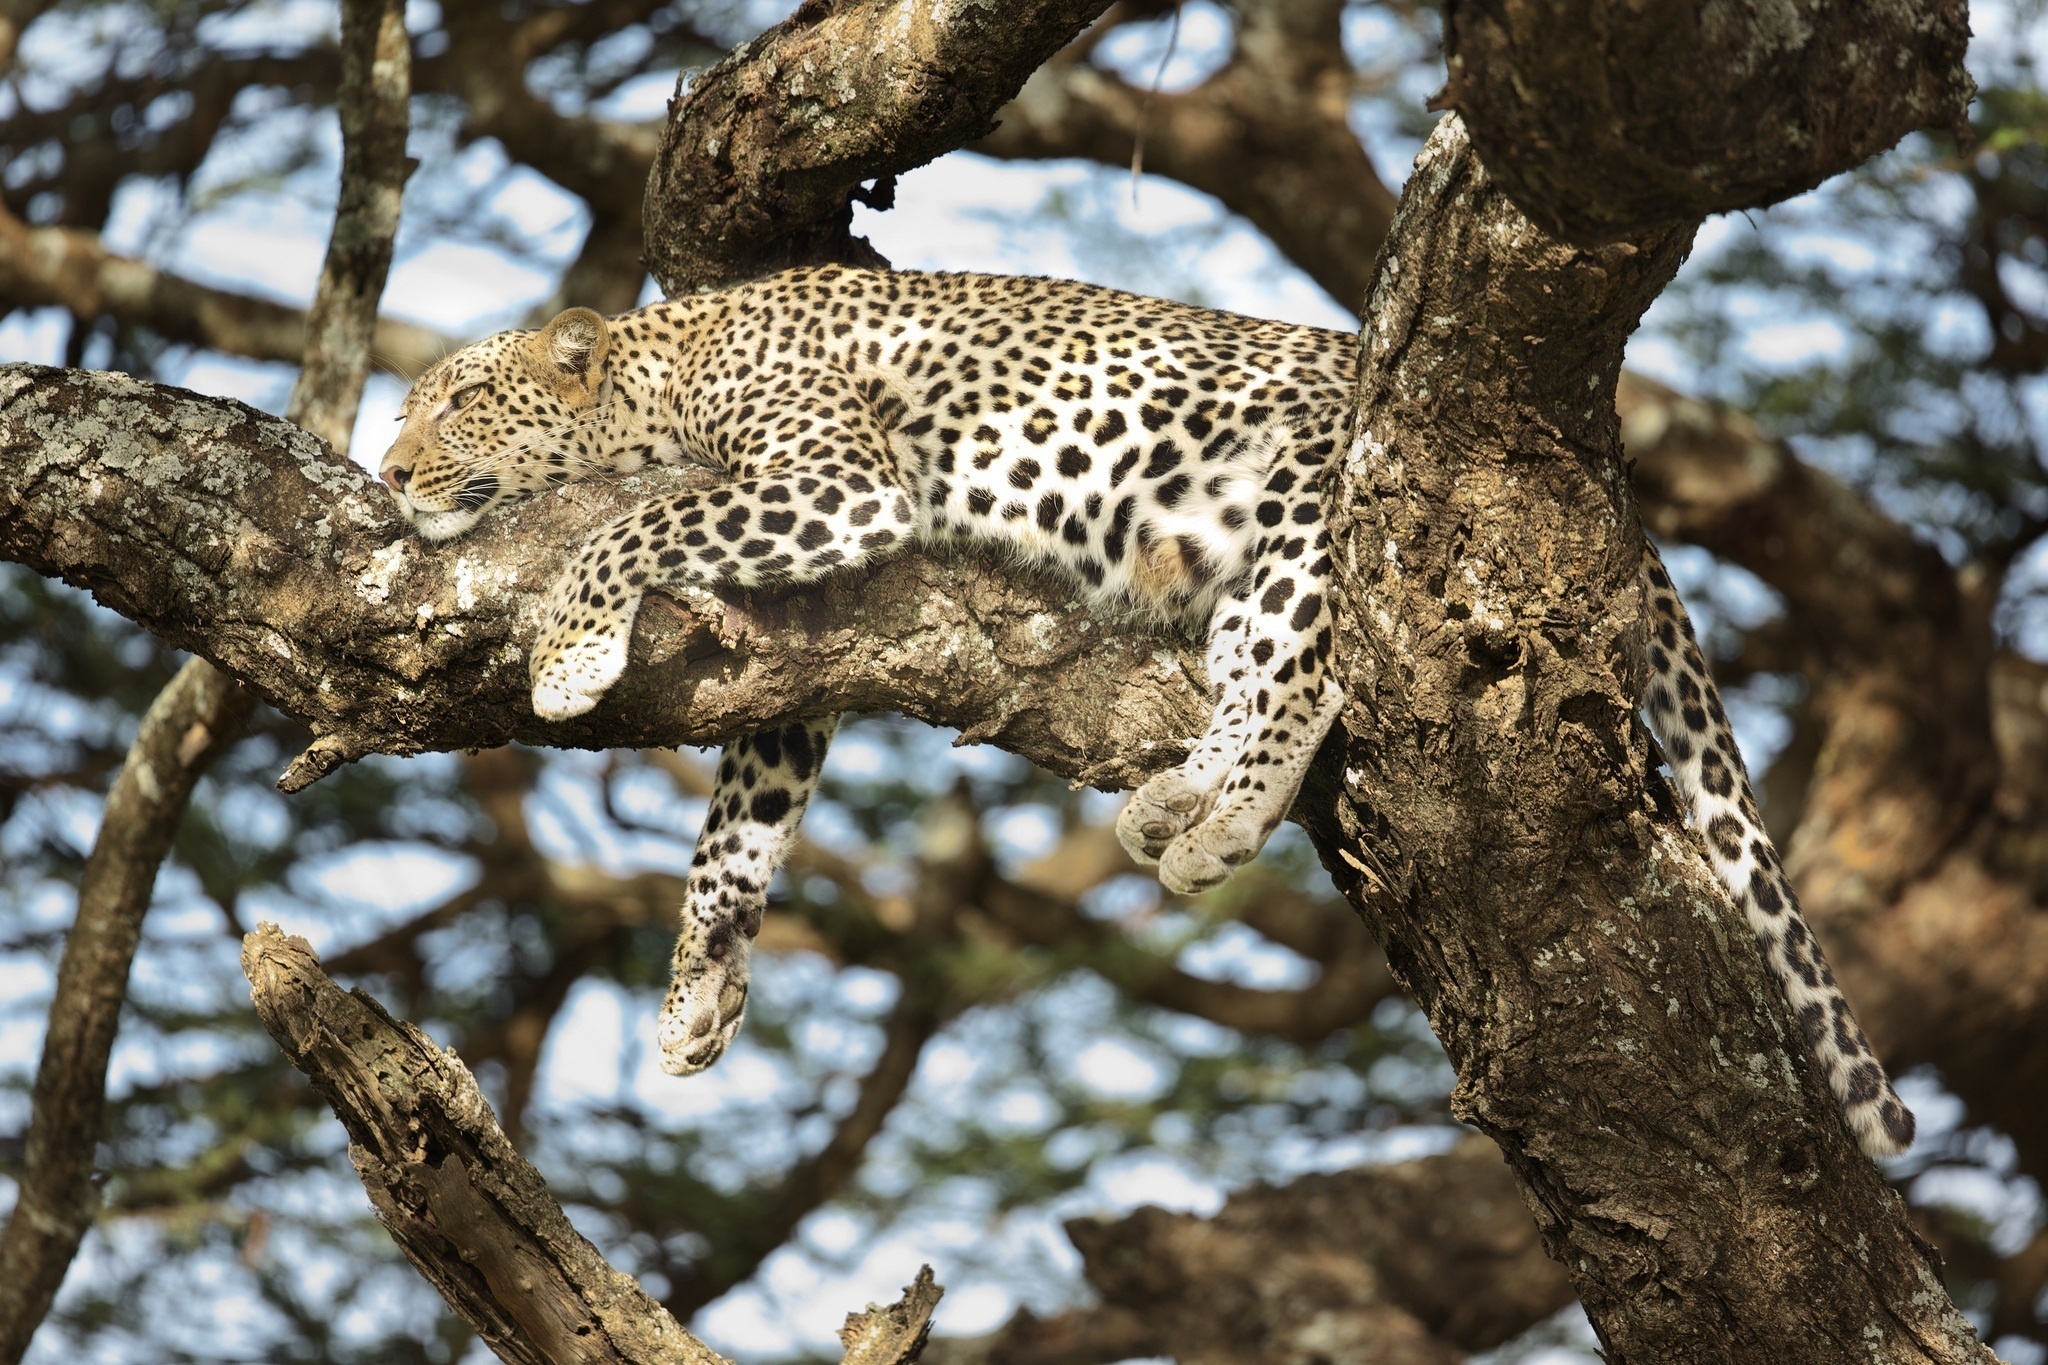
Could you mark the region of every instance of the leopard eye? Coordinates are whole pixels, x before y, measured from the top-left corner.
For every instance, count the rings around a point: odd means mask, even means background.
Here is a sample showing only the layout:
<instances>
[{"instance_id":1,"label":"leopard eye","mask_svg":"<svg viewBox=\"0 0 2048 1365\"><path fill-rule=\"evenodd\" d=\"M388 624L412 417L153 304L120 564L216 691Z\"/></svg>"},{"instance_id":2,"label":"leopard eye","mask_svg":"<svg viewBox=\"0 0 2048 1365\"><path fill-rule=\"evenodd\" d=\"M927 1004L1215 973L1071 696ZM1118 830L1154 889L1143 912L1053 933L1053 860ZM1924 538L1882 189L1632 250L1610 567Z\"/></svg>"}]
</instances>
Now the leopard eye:
<instances>
[{"instance_id":1,"label":"leopard eye","mask_svg":"<svg viewBox=\"0 0 2048 1365\"><path fill-rule=\"evenodd\" d=\"M482 392L485 386L482 382L467 386L456 391L451 397L450 401L451 407L458 410L468 407Z\"/></svg>"}]
</instances>

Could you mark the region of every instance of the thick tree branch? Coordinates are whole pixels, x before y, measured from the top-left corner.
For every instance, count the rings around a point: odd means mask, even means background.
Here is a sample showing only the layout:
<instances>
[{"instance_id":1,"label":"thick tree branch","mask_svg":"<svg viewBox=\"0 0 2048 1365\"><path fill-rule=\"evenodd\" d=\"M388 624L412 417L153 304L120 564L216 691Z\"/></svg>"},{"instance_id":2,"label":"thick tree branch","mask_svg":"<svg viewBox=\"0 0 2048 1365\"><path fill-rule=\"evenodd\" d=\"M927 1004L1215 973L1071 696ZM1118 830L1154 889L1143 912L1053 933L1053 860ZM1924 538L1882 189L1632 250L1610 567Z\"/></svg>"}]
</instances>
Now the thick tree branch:
<instances>
[{"instance_id":1,"label":"thick tree branch","mask_svg":"<svg viewBox=\"0 0 2048 1365\"><path fill-rule=\"evenodd\" d=\"M657 490L685 488L704 474L667 469L621 481L579 484L506 511L457 544L435 547L413 538L381 488L297 429L240 405L117 376L15 365L0 370L0 555L93 590L103 602L173 642L213 660L322 738L289 774L292 789L361 754L489 747L513 739L571 747L650 747L709 742L809 714L898 710L1004 746L1053 770L1115 787L1173 759L1204 723L1198 655L1186 642L1096 622L1061 588L979 560L906 556L800 594L654 598L642 612L634 663L602 707L574 724L543 724L530 713L524 654L561 550Z\"/></svg>"},{"instance_id":2,"label":"thick tree branch","mask_svg":"<svg viewBox=\"0 0 2048 1365\"><path fill-rule=\"evenodd\" d=\"M0 1234L0 1362L19 1362L53 1300L99 1203L92 1179L101 1132L106 1073L133 959L157 875L197 780L235 737L253 702L239 686L196 660L179 673L150 706L103 808L100 831L81 875L76 916L66 940L35 1086L17 1202Z\"/></svg>"},{"instance_id":3,"label":"thick tree branch","mask_svg":"<svg viewBox=\"0 0 2048 1365\"><path fill-rule=\"evenodd\" d=\"M1850 1143L1770 980L1687 831L1651 804L1635 718L1640 543L1611 399L1626 335L1683 255L1684 231L1587 254L1545 238L1480 167L1456 119L1446 119L1417 163L1367 308L1357 434L1330 517L1339 571L1349 743L1334 821L1305 804L1311 830L1343 889L1355 896L1460 1071L1453 1109L1499 1142L1614 1361L1989 1360L1944 1294L1929 1252L1907 1229L1901 1203Z\"/></svg>"},{"instance_id":4,"label":"thick tree branch","mask_svg":"<svg viewBox=\"0 0 2048 1365\"><path fill-rule=\"evenodd\" d=\"M668 295L726 284L782 267L830 260L869 265L880 259L850 232L852 196L862 182L910 170L987 132L995 113L1040 65L1106 9L1110 0L1052 0L1022 8L960 0L880 0L833 9L828 0L808 0L791 19L743 46L699 78L672 108L646 187L645 222L649 267Z\"/></svg>"},{"instance_id":5,"label":"thick tree branch","mask_svg":"<svg viewBox=\"0 0 2048 1365\"><path fill-rule=\"evenodd\" d=\"M1586 246L1618 241L1726 211L1774 204L1855 166L1919 127L1961 128L1974 87L1962 64L1970 33L1966 0L1923 0L1891 5L1844 4L1778 8L1736 0L1577 0L1568 4L1461 2L1447 6L1445 44L1451 79L1441 104L1461 111L1489 168L1526 214L1557 236Z\"/></svg>"}]
</instances>

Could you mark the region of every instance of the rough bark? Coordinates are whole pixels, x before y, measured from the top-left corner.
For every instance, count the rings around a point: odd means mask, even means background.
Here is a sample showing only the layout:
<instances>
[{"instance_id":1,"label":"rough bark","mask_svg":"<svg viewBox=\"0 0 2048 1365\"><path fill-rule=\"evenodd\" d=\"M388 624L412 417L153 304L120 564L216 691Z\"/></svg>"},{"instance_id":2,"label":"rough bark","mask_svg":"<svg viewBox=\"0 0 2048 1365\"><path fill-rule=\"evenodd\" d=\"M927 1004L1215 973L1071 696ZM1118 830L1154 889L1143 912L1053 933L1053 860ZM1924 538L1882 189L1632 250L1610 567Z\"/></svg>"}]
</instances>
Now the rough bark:
<instances>
[{"instance_id":1,"label":"rough bark","mask_svg":"<svg viewBox=\"0 0 2048 1365\"><path fill-rule=\"evenodd\" d=\"M47 1313L99 1205L93 1178L101 1132L106 1071L132 964L159 867L172 842L194 785L236 735L253 702L243 689L206 664L193 660L152 703L105 802L98 835L81 875L75 921L67 935L36 1080L16 1203L0 1236L0 1362L17 1363Z\"/></svg>"},{"instance_id":2,"label":"rough bark","mask_svg":"<svg viewBox=\"0 0 2048 1365\"><path fill-rule=\"evenodd\" d=\"M1014 96L1032 72L1106 9L1110 0L1054 0L1017 8L984 0L908 0L835 6L831 0L807 0L790 20L744 45L703 75L674 103L648 178L645 211L648 267L668 295L726 284L788 266L830 261L876 265L881 259L850 231L852 201L862 183L908 171L989 131L996 110Z\"/></svg>"},{"instance_id":3,"label":"rough bark","mask_svg":"<svg viewBox=\"0 0 2048 1365\"><path fill-rule=\"evenodd\" d=\"M266 924L244 939L243 962L259 1017L295 1066L305 1072L350 1133L350 1155L383 1224L422 1275L504 1360L541 1365L588 1361L710 1365L724 1361L676 1323L631 1277L614 1270L570 1224L536 1172L507 1142L468 1068L415 1027L394 1019L362 991L344 993L326 976L308 945Z\"/></svg>"},{"instance_id":4,"label":"rough bark","mask_svg":"<svg viewBox=\"0 0 2048 1365\"><path fill-rule=\"evenodd\" d=\"M1634 712L1640 542L1612 401L1625 336L1683 256L1686 231L1588 253L1551 240L1516 210L1448 119L1417 162L1367 306L1357 434L1332 503L1349 739L1334 818L1310 810L1310 832L1430 1019L1460 1073L1453 1109L1498 1141L1614 1362L1991 1359L1942 1292L1931 1251L1909 1231L1901 1202L1849 1142L1741 925L1650 775Z\"/></svg>"},{"instance_id":5,"label":"rough bark","mask_svg":"<svg viewBox=\"0 0 2048 1365\"><path fill-rule=\"evenodd\" d=\"M1481 156L1522 210L1553 235L1587 246L1620 241L1722 212L1776 203L1856 166L1919 127L1960 128L1975 87L1962 66L1969 35L1966 0L1920 0L1892 5L1774 5L1752 0L1573 0L1570 4L1464 1L1447 6L1445 40L1450 82L1439 102L1462 113Z\"/></svg>"},{"instance_id":6,"label":"rough bark","mask_svg":"<svg viewBox=\"0 0 2048 1365\"><path fill-rule=\"evenodd\" d=\"M105 603L179 646L211 659L321 737L285 783L292 790L358 755L488 747L514 739L566 747L658 747L704 743L812 713L898 710L1019 752L1048 768L1115 787L1169 760L1204 723L1197 652L1185 642L1092 620L1063 586L977 559L906 555L800 595L700 594L649 599L626 676L596 711L572 724L543 724L530 711L524 652L563 550L652 493L689 486L702 471L662 470L619 481L579 484L508 509L456 544L436 547L413 538L383 489L300 430L241 405L113 375L18 366L0 369L0 554L93 591Z\"/></svg>"}]
</instances>

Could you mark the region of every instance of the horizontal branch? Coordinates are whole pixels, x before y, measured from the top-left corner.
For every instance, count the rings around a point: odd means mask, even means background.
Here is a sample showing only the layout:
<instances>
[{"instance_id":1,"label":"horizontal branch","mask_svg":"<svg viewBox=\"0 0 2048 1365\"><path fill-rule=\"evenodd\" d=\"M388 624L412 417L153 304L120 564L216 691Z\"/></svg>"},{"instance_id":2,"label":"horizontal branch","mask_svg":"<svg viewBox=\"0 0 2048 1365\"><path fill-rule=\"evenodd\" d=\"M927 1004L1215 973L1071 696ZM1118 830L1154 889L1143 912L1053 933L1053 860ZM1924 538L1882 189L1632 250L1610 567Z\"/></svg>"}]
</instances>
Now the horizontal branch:
<instances>
[{"instance_id":1,"label":"horizontal branch","mask_svg":"<svg viewBox=\"0 0 2048 1365\"><path fill-rule=\"evenodd\" d=\"M1114 788L1174 759L1206 720L1198 652L1186 641L1095 618L1055 583L980 560L907 554L800 592L653 595L642 610L631 667L600 707L572 723L543 723L530 712L525 657L545 593L567 550L648 495L690 487L704 472L663 469L624 480L576 484L496 514L464 541L435 547L412 537L382 488L305 433L243 405L111 374L0 366L0 555L93 591L102 602L175 644L208 658L315 731L316 744L286 775L291 790L360 755L490 747L513 740L564 747L651 747L711 743L813 714L899 711L1017 752L1053 771Z\"/></svg>"},{"instance_id":2,"label":"horizontal branch","mask_svg":"<svg viewBox=\"0 0 2048 1365\"><path fill-rule=\"evenodd\" d=\"M107 250L96 233L70 228L29 226L0 207L0 305L19 307L58 306L81 318L105 316L147 328L168 340L198 345L249 358L298 364L305 352L305 311L284 304L207 286ZM447 352L450 341L431 329L386 318L378 322L372 344L374 360L405 375L417 375Z\"/></svg>"},{"instance_id":3,"label":"horizontal branch","mask_svg":"<svg viewBox=\"0 0 2048 1365\"><path fill-rule=\"evenodd\" d=\"M1042 1319L1022 1312L995 1335L974 1341L945 1341L944 1365L1090 1365L1140 1355L1168 1355L1187 1365L1255 1360L1296 1364L1333 1358L1379 1365L1445 1365L1508 1340L1568 1304L1573 1296L1564 1268L1549 1258L1497 1148L1482 1139L1469 1138L1449 1152L1415 1161L1302 1177L1283 1187L1254 1186L1233 1195L1208 1219L1146 1207L1118 1220L1076 1219L1065 1224L1101 1306Z\"/></svg>"}]
</instances>

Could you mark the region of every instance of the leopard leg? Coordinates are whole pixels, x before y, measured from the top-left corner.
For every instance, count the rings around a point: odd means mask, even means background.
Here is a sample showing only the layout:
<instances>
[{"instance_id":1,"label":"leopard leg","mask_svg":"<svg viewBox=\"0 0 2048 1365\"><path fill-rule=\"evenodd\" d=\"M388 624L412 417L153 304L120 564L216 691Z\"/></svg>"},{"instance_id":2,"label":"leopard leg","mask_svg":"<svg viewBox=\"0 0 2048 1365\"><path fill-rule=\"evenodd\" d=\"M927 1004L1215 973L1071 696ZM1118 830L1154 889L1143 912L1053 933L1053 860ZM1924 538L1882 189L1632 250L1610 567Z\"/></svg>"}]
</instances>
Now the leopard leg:
<instances>
[{"instance_id":1,"label":"leopard leg","mask_svg":"<svg viewBox=\"0 0 2048 1365\"><path fill-rule=\"evenodd\" d=\"M1803 919L1795 893L1764 825L1717 690L1698 647L1690 620L1654 547L1648 547L1640 575L1650 630L1643 707L1670 763L1673 780L1695 828L1704 836L1713 872L1745 914L1769 969L1780 983L1804 1037L1861 1148L1872 1157L1896 1155L1910 1147L1916 1126L1855 1020L1818 943Z\"/></svg>"},{"instance_id":2,"label":"leopard leg","mask_svg":"<svg viewBox=\"0 0 2048 1365\"><path fill-rule=\"evenodd\" d=\"M778 471L710 490L655 500L599 531L556 582L544 610L543 627L529 662L534 712L546 720L568 719L590 710L623 671L637 609L647 589L672 584L803 582L900 547L913 530L910 498L875 471L848 470L835 465L807 471Z\"/></svg>"},{"instance_id":3,"label":"leopard leg","mask_svg":"<svg viewBox=\"0 0 2048 1365\"><path fill-rule=\"evenodd\" d=\"M786 859L838 722L835 717L800 722L739 739L725 749L689 874L670 986L657 1027L664 1072L686 1076L709 1067L725 1052L741 1025L748 993L751 944L761 925L769 883Z\"/></svg>"},{"instance_id":4,"label":"leopard leg","mask_svg":"<svg viewBox=\"0 0 2048 1365\"><path fill-rule=\"evenodd\" d=\"M1242 751L1247 740L1246 721L1253 701L1244 684L1252 669L1246 657L1248 627L1253 610L1249 577L1241 588L1220 600L1211 614L1207 666L1213 706L1211 725L1180 765L1157 774L1138 788L1117 819L1117 837L1134 860L1145 866L1156 865L1170 843L1208 814L1229 763Z\"/></svg>"},{"instance_id":5,"label":"leopard leg","mask_svg":"<svg viewBox=\"0 0 2048 1365\"><path fill-rule=\"evenodd\" d=\"M1314 476L1260 502L1259 523L1273 528L1254 548L1249 586L1241 595L1245 608L1238 676L1228 676L1208 734L1189 765L1151 780L1171 795L1175 783L1207 791L1197 817L1158 854L1160 882L1171 890L1188 894L1216 885L1256 854L1289 810L1309 765L1340 711L1343 697L1327 668L1333 635L1326 583L1332 567L1320 511L1320 479ZM1228 755L1219 774L1214 756ZM1140 790L1148 805L1163 804Z\"/></svg>"}]
</instances>

